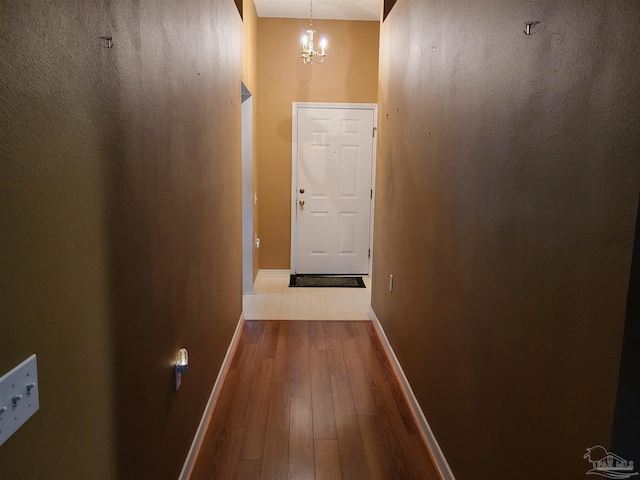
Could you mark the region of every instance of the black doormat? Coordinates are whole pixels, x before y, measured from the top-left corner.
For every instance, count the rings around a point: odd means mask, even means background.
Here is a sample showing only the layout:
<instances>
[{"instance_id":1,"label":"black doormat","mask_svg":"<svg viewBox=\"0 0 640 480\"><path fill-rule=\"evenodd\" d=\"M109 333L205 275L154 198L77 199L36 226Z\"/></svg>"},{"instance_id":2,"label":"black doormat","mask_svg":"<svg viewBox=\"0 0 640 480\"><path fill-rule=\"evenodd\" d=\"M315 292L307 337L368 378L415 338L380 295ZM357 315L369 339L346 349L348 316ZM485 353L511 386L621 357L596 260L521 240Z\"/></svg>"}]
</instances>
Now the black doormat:
<instances>
[{"instance_id":1,"label":"black doormat","mask_svg":"<svg viewBox=\"0 0 640 480\"><path fill-rule=\"evenodd\" d=\"M362 288L366 288L366 287L361 277L342 277L318 275L302 275L290 275L290 287L339 287Z\"/></svg>"}]
</instances>

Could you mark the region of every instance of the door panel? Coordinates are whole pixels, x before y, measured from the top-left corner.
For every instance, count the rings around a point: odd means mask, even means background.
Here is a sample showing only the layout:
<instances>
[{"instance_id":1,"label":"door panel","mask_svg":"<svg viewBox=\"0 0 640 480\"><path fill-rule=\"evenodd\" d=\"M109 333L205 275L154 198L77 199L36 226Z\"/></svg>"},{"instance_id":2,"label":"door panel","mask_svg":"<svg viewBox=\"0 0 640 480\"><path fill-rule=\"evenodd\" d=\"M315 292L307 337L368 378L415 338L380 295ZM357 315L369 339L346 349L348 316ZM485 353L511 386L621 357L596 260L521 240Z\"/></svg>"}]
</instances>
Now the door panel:
<instances>
[{"instance_id":1,"label":"door panel","mask_svg":"<svg viewBox=\"0 0 640 480\"><path fill-rule=\"evenodd\" d=\"M357 230L357 213L340 212L339 222L338 243L338 253L343 255L350 254L355 255L357 250L356 248Z\"/></svg>"},{"instance_id":2,"label":"door panel","mask_svg":"<svg viewBox=\"0 0 640 480\"><path fill-rule=\"evenodd\" d=\"M330 240L328 235L329 227L329 221L328 212L317 212L310 212L310 221L312 229L311 245L310 254L317 255L328 255L330 248Z\"/></svg>"},{"instance_id":3,"label":"door panel","mask_svg":"<svg viewBox=\"0 0 640 480\"><path fill-rule=\"evenodd\" d=\"M299 107L297 113L297 174L295 232L295 273L338 274L368 274L368 262L371 204L371 178L373 155L373 143L374 109L305 107Z\"/></svg>"}]
</instances>

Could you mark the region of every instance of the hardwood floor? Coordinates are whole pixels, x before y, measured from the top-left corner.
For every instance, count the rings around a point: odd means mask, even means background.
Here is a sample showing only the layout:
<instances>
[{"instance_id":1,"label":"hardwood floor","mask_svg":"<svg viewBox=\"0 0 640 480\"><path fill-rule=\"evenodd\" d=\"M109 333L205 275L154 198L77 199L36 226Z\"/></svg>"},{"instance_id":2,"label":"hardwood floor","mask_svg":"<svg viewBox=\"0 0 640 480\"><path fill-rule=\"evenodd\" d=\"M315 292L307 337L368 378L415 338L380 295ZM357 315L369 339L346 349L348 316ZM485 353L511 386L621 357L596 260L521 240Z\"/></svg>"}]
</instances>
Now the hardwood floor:
<instances>
[{"instance_id":1,"label":"hardwood floor","mask_svg":"<svg viewBox=\"0 0 640 480\"><path fill-rule=\"evenodd\" d=\"M191 480L251 480L255 479L312 480L367 480L371 479L398 480L439 480L439 475L423 442L380 342L370 322L247 321L194 465Z\"/></svg>"}]
</instances>

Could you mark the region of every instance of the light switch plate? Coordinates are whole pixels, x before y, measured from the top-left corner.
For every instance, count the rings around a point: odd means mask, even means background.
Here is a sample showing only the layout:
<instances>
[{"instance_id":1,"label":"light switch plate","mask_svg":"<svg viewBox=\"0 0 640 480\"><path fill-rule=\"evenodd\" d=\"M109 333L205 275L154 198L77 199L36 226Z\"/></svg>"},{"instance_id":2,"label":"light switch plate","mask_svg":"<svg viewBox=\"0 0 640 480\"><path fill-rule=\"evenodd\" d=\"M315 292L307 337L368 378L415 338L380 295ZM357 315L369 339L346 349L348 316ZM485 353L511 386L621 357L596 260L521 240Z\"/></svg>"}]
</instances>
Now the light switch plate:
<instances>
[{"instance_id":1,"label":"light switch plate","mask_svg":"<svg viewBox=\"0 0 640 480\"><path fill-rule=\"evenodd\" d=\"M37 360L34 354L0 378L0 446L19 429L39 408L39 389L37 373Z\"/></svg>"}]
</instances>

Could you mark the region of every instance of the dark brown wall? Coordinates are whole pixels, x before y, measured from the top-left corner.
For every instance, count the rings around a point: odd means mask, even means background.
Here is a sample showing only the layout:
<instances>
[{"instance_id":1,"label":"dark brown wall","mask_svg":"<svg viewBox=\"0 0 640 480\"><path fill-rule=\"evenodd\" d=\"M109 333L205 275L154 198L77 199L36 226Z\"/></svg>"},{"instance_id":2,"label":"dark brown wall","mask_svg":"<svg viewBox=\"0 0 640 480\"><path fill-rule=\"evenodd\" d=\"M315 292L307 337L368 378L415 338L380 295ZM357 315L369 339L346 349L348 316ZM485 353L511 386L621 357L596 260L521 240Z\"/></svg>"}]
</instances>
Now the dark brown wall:
<instances>
[{"instance_id":1,"label":"dark brown wall","mask_svg":"<svg viewBox=\"0 0 640 480\"><path fill-rule=\"evenodd\" d=\"M39 412L0 449L3 480L47 478L136 479L175 479L179 474L241 312L240 112L241 20L233 0L191 0L187 2L117 0L74 5L68 2L2 2L0 34L0 154L1 307L0 372L4 373L32 353L38 353L41 399ZM179 392L173 390L173 364L179 346L190 349L190 367ZM113 49L101 48L100 35L113 36Z\"/></svg>"},{"instance_id":2,"label":"dark brown wall","mask_svg":"<svg viewBox=\"0 0 640 480\"><path fill-rule=\"evenodd\" d=\"M640 176L640 92L639 5L635 0L613 2L585 1L568 2L424 1L398 0L383 25L381 34L380 107L374 252L373 307L392 344L430 424L458 480L507 478L538 479L581 478L591 466L581 457L588 446L610 443ZM525 22L538 21L529 37L523 33ZM388 291L389 273L394 275L394 293Z\"/></svg>"}]
</instances>

